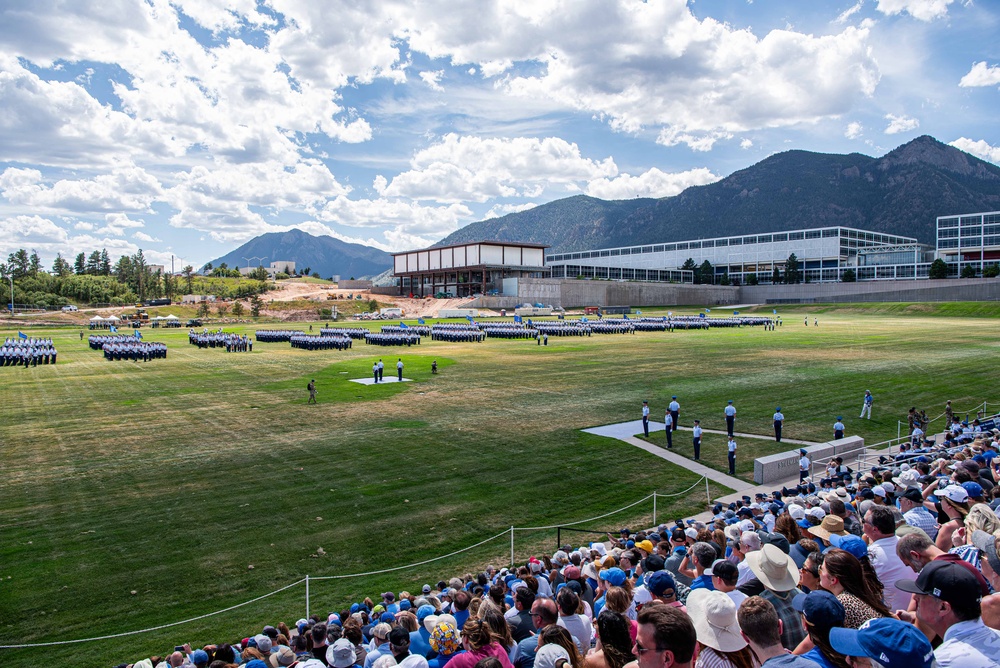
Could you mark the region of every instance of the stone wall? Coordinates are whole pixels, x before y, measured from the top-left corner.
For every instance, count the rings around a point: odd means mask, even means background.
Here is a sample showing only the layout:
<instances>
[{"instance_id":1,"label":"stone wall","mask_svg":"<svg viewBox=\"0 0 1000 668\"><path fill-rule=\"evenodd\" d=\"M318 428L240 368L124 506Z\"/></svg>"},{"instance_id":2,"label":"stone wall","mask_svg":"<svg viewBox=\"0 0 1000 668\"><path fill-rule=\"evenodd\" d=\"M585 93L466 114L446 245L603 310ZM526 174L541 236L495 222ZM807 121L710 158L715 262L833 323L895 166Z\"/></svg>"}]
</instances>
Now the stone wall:
<instances>
[{"instance_id":1,"label":"stone wall","mask_svg":"<svg viewBox=\"0 0 1000 668\"><path fill-rule=\"evenodd\" d=\"M799 469L800 448L755 459L754 466L754 482L760 485L786 482L797 478ZM835 456L847 452L854 451L864 447L864 438L857 436L852 436L804 448L811 462L818 462L825 463Z\"/></svg>"},{"instance_id":2,"label":"stone wall","mask_svg":"<svg viewBox=\"0 0 1000 668\"><path fill-rule=\"evenodd\" d=\"M964 279L873 281L850 283L817 283L790 285L744 286L739 289L741 303L763 304L773 300L781 300L773 303L850 302L925 302L948 301L1000 301L1000 279L973 279Z\"/></svg>"},{"instance_id":3,"label":"stone wall","mask_svg":"<svg viewBox=\"0 0 1000 668\"><path fill-rule=\"evenodd\" d=\"M710 286L683 284L636 282L594 281L568 279L542 279L520 278L518 286L518 300L522 303L527 302L571 308L590 306L655 306L668 305L723 306L739 303L739 288L731 286Z\"/></svg>"}]
</instances>

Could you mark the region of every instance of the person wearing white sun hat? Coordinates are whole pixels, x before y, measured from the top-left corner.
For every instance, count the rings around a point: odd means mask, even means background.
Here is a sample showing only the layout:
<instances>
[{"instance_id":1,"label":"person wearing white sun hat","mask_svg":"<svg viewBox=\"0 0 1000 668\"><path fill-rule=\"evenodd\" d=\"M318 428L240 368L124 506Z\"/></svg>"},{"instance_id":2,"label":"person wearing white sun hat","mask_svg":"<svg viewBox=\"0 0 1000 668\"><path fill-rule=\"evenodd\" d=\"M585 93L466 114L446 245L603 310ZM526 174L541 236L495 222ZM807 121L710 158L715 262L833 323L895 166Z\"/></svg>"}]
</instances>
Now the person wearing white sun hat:
<instances>
[{"instance_id":1,"label":"person wearing white sun hat","mask_svg":"<svg viewBox=\"0 0 1000 668\"><path fill-rule=\"evenodd\" d=\"M737 608L732 599L723 592L707 590L693 590L688 598L687 611L695 627L698 650L694 668L726 668L749 665L753 665L753 657L746 641L741 635L737 617Z\"/></svg>"},{"instance_id":2,"label":"person wearing white sun hat","mask_svg":"<svg viewBox=\"0 0 1000 668\"><path fill-rule=\"evenodd\" d=\"M796 648L806 636L799 613L792 608L792 601L795 597L798 580L798 569L793 560L779 548L769 544L763 546L760 551L747 554L746 560L753 573L766 589L759 596L773 605L782 622L781 643L789 652Z\"/></svg>"}]
</instances>

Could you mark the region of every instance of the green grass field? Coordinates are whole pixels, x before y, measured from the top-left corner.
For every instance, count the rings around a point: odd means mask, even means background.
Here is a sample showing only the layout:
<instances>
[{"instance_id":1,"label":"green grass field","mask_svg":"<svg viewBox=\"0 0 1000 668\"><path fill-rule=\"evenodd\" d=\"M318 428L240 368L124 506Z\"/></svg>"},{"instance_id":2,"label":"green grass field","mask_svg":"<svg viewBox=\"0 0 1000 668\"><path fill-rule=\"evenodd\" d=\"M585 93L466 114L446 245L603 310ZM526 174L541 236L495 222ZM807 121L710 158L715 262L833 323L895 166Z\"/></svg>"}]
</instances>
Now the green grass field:
<instances>
[{"instance_id":1,"label":"green grass field","mask_svg":"<svg viewBox=\"0 0 1000 668\"><path fill-rule=\"evenodd\" d=\"M551 525L599 515L651 494L683 491L699 478L618 441L582 434L582 428L638 418L645 398L658 419L672 394L679 395L685 422L699 416L706 428L723 428L722 409L729 398L738 403L740 431L768 434L775 404L783 406L786 438L827 440L836 414L870 443L892 438L910 405L937 416L948 398L961 411L992 399L997 309L974 318L829 311L818 328L801 326L800 310L773 333L758 328L552 339L546 348L527 341L490 340L482 344L425 343L413 348L376 348L357 342L351 351L304 352L282 344L256 344L251 355L188 346L186 331L146 330L144 337L170 345L168 360L110 363L79 340L77 328L29 329L54 338L60 353L57 367L0 368L0 509L0 645L58 641L143 629L217 611L304 578L380 570L454 552L515 526ZM298 586L249 606L191 624L130 637L42 649L0 650L0 666L34 666L42 652L52 662L86 659L85 665L110 665L168 651L176 644L233 639L267 623L304 616L305 586ZM367 593L406 589L509 559L509 539L503 537L449 559L404 571L311 584L312 611L326 614ZM399 355L414 383L372 387L347 381L365 376L380 356L392 372ZM516 559L555 548L555 531L517 532ZM694 493L657 504L661 521L703 510L705 497ZM646 504L586 527L602 530L651 522L652 507ZM875 420L857 420L865 388L875 393ZM308 379L317 380L320 405L306 405ZM753 467L749 449L741 451L740 466ZM17 328L7 326L0 337L16 335ZM429 375L435 358L442 373Z\"/></svg>"}]
</instances>

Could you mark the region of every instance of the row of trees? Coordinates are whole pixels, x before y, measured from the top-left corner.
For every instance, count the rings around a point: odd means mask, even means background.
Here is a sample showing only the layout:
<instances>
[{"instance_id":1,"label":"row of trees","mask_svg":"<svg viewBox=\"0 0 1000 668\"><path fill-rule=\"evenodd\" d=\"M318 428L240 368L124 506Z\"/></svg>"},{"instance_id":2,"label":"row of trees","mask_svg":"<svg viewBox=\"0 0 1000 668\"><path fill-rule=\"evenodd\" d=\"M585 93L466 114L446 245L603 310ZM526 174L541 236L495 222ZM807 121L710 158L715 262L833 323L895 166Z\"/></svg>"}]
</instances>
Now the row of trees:
<instances>
[{"instance_id":1,"label":"row of trees","mask_svg":"<svg viewBox=\"0 0 1000 668\"><path fill-rule=\"evenodd\" d=\"M124 305L150 299L175 298L183 294L212 294L224 298L245 298L265 293L269 288L267 273L263 268L254 276L235 282L197 276L192 265L185 266L180 277L148 265L142 249L131 255L122 255L113 266L106 249L78 254L72 266L58 253L50 272L44 270L37 252L19 249L9 255L6 263L0 263L0 274L14 278L18 303L42 306L60 306L72 302ZM9 301L10 295L7 287L5 299Z\"/></svg>"},{"instance_id":2,"label":"row of trees","mask_svg":"<svg viewBox=\"0 0 1000 668\"><path fill-rule=\"evenodd\" d=\"M714 266L706 259L701 265L697 265L693 258L688 258L680 268L684 270L693 271L694 284L712 284L731 285L732 283L727 271L717 275ZM801 264L793 252L784 263L784 274L776 264L771 275L771 284L797 284L802 282L803 278ZM747 285L755 285L759 284L758 274L752 273L745 276Z\"/></svg>"}]
</instances>

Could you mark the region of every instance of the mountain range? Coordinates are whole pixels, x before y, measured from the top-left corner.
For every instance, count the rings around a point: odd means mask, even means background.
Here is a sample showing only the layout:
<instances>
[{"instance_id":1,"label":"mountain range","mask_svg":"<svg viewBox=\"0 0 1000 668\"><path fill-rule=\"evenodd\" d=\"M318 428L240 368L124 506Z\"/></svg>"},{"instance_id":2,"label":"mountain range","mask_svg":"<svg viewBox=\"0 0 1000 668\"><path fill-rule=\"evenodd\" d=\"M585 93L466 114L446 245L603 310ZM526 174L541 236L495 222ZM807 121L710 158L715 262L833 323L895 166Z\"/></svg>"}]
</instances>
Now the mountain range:
<instances>
[{"instance_id":1,"label":"mountain range","mask_svg":"<svg viewBox=\"0 0 1000 668\"><path fill-rule=\"evenodd\" d=\"M268 233L258 236L224 256L212 261L213 267L225 262L231 267L246 266L247 258L251 258L249 266L256 266L258 259L265 266L274 261L291 261L296 263L296 270L301 271L307 268L325 278L337 275L344 279L352 277L372 276L383 272L392 266L392 257L384 251L359 244L348 243L329 236L314 236L296 228L286 232Z\"/></svg>"},{"instance_id":2,"label":"mountain range","mask_svg":"<svg viewBox=\"0 0 1000 668\"><path fill-rule=\"evenodd\" d=\"M551 202L526 211L466 225L435 245L444 245L483 240L532 242L550 245L552 253L840 225L913 237L924 243L935 244L936 216L1000 210L1000 168L928 136L921 136L876 159L859 153L840 155L793 150L776 154L710 185L690 187L673 198L606 201L581 195Z\"/></svg>"},{"instance_id":3,"label":"mountain range","mask_svg":"<svg viewBox=\"0 0 1000 668\"><path fill-rule=\"evenodd\" d=\"M1000 168L928 136L921 136L876 159L859 153L840 155L794 150L778 153L709 185L691 187L673 197L608 201L582 195L558 200L525 211L466 225L434 246L483 241L531 242L549 245L551 253L833 226L845 226L912 237L923 243L935 244L937 216L1000 210ZM374 276L392 267L392 256L380 250L296 230L261 235L212 263L236 266L255 256L296 262L300 270L307 267L323 276Z\"/></svg>"}]
</instances>

